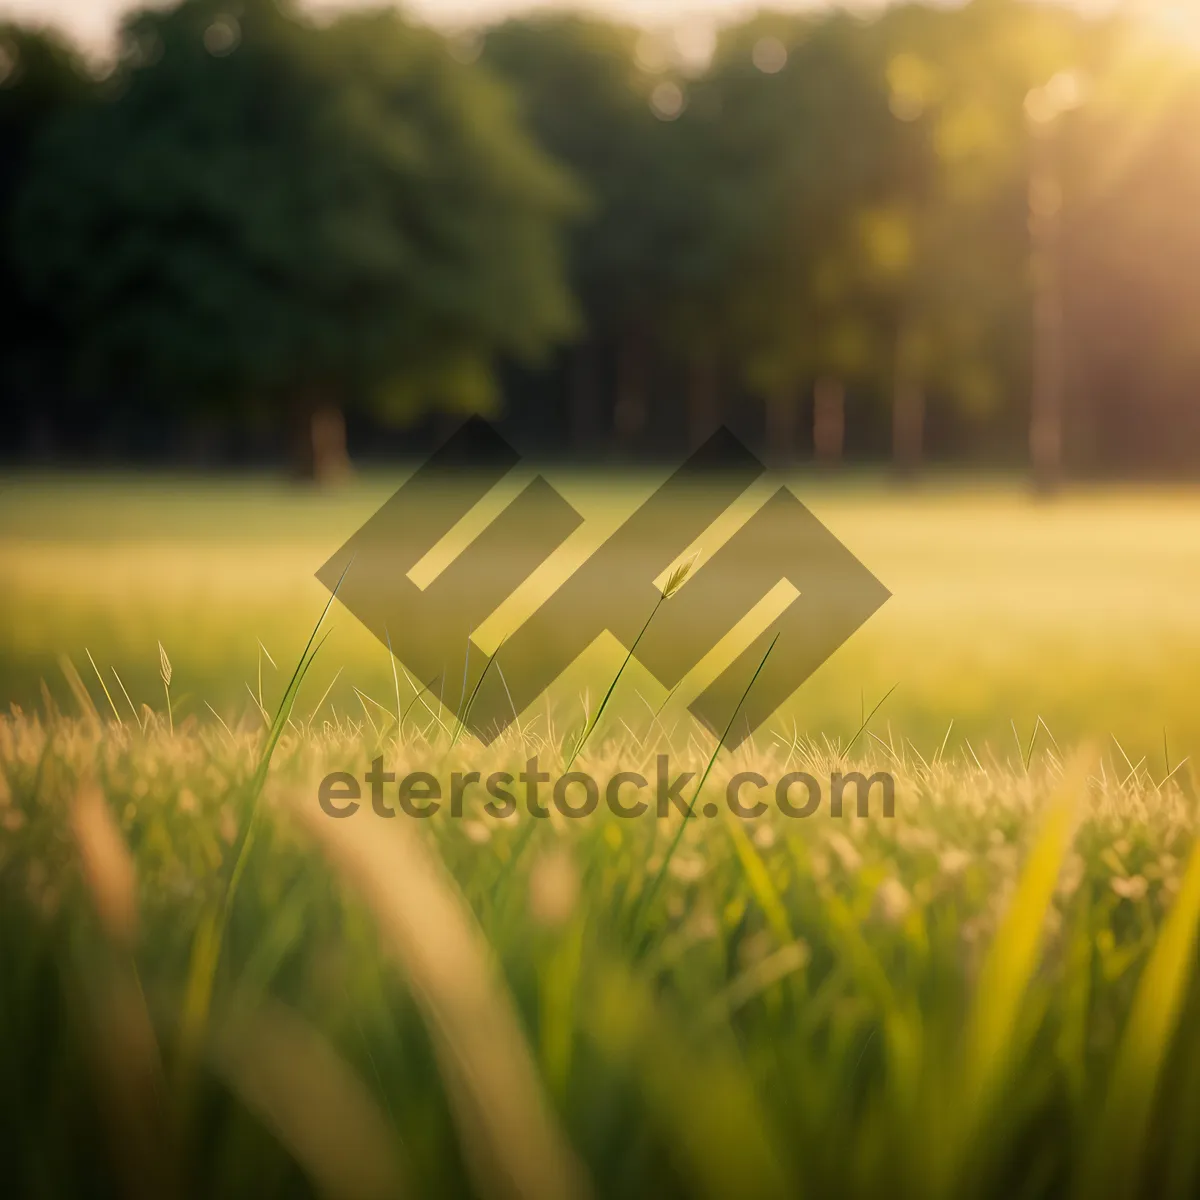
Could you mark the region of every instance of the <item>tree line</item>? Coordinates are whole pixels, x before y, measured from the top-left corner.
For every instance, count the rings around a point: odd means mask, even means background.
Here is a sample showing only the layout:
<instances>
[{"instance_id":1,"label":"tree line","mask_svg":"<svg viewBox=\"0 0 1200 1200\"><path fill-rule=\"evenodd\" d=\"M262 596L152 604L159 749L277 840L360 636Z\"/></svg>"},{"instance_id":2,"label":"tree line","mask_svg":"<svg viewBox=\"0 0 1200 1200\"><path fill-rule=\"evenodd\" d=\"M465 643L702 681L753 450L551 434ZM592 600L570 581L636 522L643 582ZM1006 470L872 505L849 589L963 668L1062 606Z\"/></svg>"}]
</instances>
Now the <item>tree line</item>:
<instances>
[{"instance_id":1,"label":"tree line","mask_svg":"<svg viewBox=\"0 0 1200 1200\"><path fill-rule=\"evenodd\" d=\"M680 452L724 419L779 460L889 459L904 473L927 459L1032 463L1037 481L1051 487L1064 470L1194 470L1200 453L1200 50L1138 16L1087 17L1068 5L980 0L955 8L896 4L869 20L835 9L795 16L765 12L719 32L710 48L571 13L516 19L470 33L442 34L383 9L310 20L288 0L186 0L124 21L116 62L99 71L52 32L12 26L0 30L0 248L3 270L0 373L11 453L202 449L227 459L241 446L283 447L305 472L336 470L348 420L355 445L406 444L454 415L478 410L520 427L548 450L587 457Z\"/></svg>"}]
</instances>

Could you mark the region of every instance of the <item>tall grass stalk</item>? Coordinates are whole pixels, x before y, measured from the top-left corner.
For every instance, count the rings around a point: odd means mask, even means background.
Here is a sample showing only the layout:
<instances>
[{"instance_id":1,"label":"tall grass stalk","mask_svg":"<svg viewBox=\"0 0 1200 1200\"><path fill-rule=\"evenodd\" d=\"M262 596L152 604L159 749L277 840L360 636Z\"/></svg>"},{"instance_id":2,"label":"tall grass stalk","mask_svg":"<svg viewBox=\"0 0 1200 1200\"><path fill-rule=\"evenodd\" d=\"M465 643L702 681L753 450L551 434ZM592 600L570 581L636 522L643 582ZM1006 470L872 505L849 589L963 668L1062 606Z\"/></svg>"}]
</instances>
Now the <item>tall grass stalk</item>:
<instances>
[{"instance_id":1,"label":"tall grass stalk","mask_svg":"<svg viewBox=\"0 0 1200 1200\"><path fill-rule=\"evenodd\" d=\"M582 731L564 768L564 774L570 771L583 747L599 722L625 670L635 654L638 646L658 611L666 601L673 597L684 584L695 565L696 555L678 565L673 569L644 624L630 646L620 667L611 681L596 711Z\"/></svg>"},{"instance_id":2,"label":"tall grass stalk","mask_svg":"<svg viewBox=\"0 0 1200 1200\"><path fill-rule=\"evenodd\" d=\"M980 969L961 1054L961 1077L956 1086L958 1130L944 1158L951 1175L944 1181L947 1192L960 1172L968 1168L973 1149L983 1139L989 1117L1022 1053L1017 1037L1021 1007L1037 967L1046 920L1060 872L1073 833L1080 797L1085 787L1093 754L1082 750L1068 766L1047 807L1042 828L1030 852L1014 894ZM1021 768L1027 772L1029 764L1025 759Z\"/></svg>"},{"instance_id":3,"label":"tall grass stalk","mask_svg":"<svg viewBox=\"0 0 1200 1200\"><path fill-rule=\"evenodd\" d=\"M160 640L158 645L160 660L160 673L164 688L165 701L170 735L174 736L173 713L169 690L173 672L169 658Z\"/></svg>"},{"instance_id":4,"label":"tall grass stalk","mask_svg":"<svg viewBox=\"0 0 1200 1200\"><path fill-rule=\"evenodd\" d=\"M325 639L316 640L351 564L347 563L310 635L278 707L259 754L256 767L244 797L245 812L233 848L232 863L215 902L205 908L193 938L185 986L178 1063L181 1095L188 1096L210 1011L223 943L239 885L246 868L260 812L260 800L273 754L289 718L301 685Z\"/></svg>"},{"instance_id":5,"label":"tall grass stalk","mask_svg":"<svg viewBox=\"0 0 1200 1200\"><path fill-rule=\"evenodd\" d=\"M687 821L693 817L695 808L703 788L746 699L764 667L778 640L780 634L776 632L746 687L708 761L686 810L656 872L636 903L632 921L632 927L636 935L640 922L654 900L687 828Z\"/></svg>"},{"instance_id":6,"label":"tall grass stalk","mask_svg":"<svg viewBox=\"0 0 1200 1200\"><path fill-rule=\"evenodd\" d=\"M1136 1197L1140 1192L1139 1170L1144 1164L1144 1148L1152 1117L1157 1087L1180 1019L1187 989L1195 973L1197 932L1200 925L1200 839L1193 848L1174 904L1143 971L1108 1083L1102 1116L1079 1175L1079 1196L1099 1195L1102 1188L1112 1198Z\"/></svg>"}]
</instances>

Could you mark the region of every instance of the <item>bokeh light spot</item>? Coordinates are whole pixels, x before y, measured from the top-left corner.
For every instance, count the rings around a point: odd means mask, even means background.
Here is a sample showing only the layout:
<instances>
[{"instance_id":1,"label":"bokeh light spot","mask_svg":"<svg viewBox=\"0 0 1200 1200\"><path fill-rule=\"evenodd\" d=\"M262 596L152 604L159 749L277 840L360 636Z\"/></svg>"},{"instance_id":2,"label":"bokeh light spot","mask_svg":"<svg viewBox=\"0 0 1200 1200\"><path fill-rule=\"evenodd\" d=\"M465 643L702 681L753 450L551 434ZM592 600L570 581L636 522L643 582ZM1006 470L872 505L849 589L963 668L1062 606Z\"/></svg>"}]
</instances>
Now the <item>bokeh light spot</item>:
<instances>
[{"instance_id":1,"label":"bokeh light spot","mask_svg":"<svg viewBox=\"0 0 1200 1200\"><path fill-rule=\"evenodd\" d=\"M651 96L651 106L656 116L663 120L674 120L680 116L685 106L685 99L682 89L675 82L665 81L656 86Z\"/></svg>"},{"instance_id":2,"label":"bokeh light spot","mask_svg":"<svg viewBox=\"0 0 1200 1200\"><path fill-rule=\"evenodd\" d=\"M788 60L788 50L777 37L766 37L759 40L755 45L752 52L752 61L757 69L766 74L776 74L785 67Z\"/></svg>"},{"instance_id":3,"label":"bokeh light spot","mask_svg":"<svg viewBox=\"0 0 1200 1200\"><path fill-rule=\"evenodd\" d=\"M239 43L241 35L240 25L233 16L224 14L215 18L205 31L203 40L206 50L215 57L223 57L233 52Z\"/></svg>"}]
</instances>

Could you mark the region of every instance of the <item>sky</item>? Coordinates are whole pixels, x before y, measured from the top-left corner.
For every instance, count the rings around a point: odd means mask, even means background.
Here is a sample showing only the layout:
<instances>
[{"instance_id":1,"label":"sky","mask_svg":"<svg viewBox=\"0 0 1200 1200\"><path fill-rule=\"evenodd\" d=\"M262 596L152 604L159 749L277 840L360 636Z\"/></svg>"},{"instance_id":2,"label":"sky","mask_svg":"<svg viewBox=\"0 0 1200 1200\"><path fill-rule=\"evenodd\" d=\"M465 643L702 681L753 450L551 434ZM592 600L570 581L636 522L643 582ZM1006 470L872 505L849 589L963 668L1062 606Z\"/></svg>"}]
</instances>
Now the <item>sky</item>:
<instances>
[{"instance_id":1,"label":"sky","mask_svg":"<svg viewBox=\"0 0 1200 1200\"><path fill-rule=\"evenodd\" d=\"M797 10L822 6L828 0L405 0L404 9L432 23L453 27L497 18L510 13L564 7L586 9L652 26L688 21L724 21L762 7ZM125 12L144 6L141 0L0 0L0 19L53 24L69 31L77 42L100 54L109 46L119 18ZM362 7L365 0L308 0L311 8ZM850 0L845 6L867 10L880 7L888 0Z\"/></svg>"},{"instance_id":2,"label":"sky","mask_svg":"<svg viewBox=\"0 0 1200 1200\"><path fill-rule=\"evenodd\" d=\"M507 14L559 8L588 9L611 17L629 20L651 27L687 23L711 26L763 8L792 11L824 7L835 0L402 0L402 8L432 23L452 28L496 19ZM114 32L121 15L155 0L0 0L0 20L10 19L39 24L53 24L68 31L79 45L96 54L104 54L112 45ZM300 0L314 10L359 7L388 0ZM842 7L871 12L887 4L891 0L836 0ZM1095 8L1112 4L1117 0L1073 0L1078 6ZM1141 0L1149 4L1200 5L1200 0ZM956 0L931 0L935 3L952 3Z\"/></svg>"}]
</instances>

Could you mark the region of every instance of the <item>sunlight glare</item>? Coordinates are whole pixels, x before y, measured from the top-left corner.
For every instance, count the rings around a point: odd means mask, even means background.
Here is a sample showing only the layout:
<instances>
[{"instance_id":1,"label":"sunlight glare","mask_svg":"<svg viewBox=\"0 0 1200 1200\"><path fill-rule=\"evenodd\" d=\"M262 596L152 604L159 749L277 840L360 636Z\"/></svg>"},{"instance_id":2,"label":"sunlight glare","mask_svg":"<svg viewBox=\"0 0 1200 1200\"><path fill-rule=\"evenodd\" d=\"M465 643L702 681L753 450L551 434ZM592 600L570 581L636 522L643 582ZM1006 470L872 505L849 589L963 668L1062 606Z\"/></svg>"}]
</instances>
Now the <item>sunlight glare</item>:
<instances>
[{"instance_id":1,"label":"sunlight glare","mask_svg":"<svg viewBox=\"0 0 1200 1200\"><path fill-rule=\"evenodd\" d=\"M1148 7L1147 16L1154 31L1161 37L1172 44L1200 54L1200 5L1194 0L1154 0Z\"/></svg>"}]
</instances>

